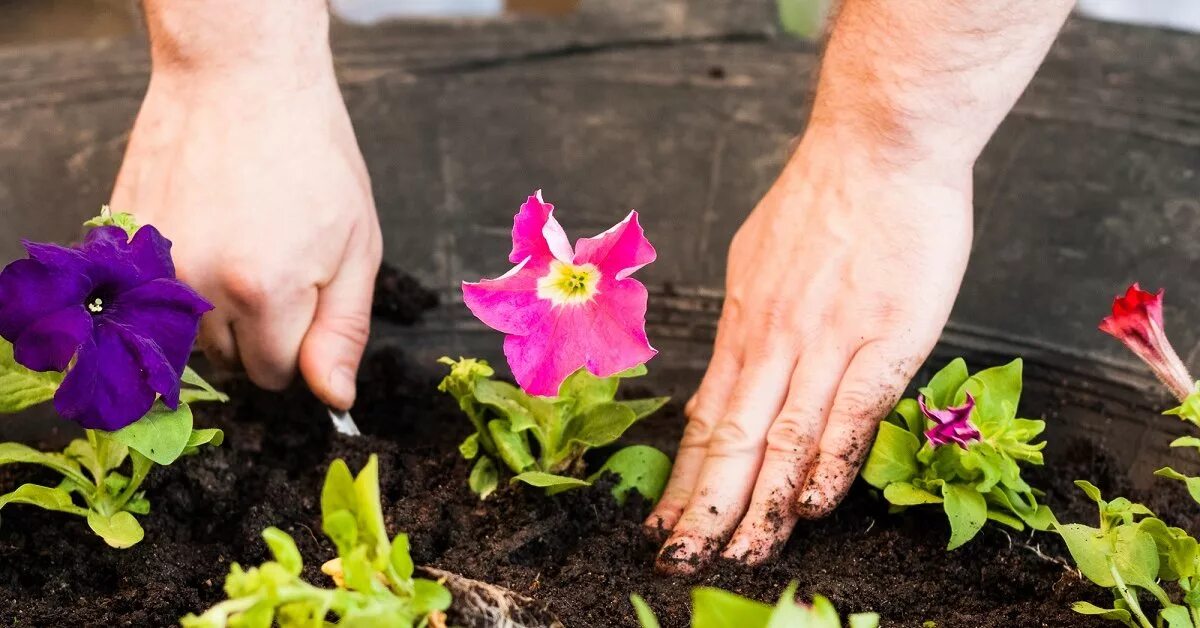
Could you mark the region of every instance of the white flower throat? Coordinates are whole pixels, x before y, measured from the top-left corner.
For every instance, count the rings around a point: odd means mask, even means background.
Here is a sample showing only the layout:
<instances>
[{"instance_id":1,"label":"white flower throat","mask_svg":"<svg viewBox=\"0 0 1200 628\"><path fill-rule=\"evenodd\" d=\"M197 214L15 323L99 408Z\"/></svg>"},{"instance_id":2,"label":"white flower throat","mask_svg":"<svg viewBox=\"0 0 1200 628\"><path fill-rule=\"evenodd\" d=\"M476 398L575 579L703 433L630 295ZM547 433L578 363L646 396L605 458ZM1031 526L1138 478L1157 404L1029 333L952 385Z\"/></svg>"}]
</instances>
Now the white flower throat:
<instances>
[{"instance_id":1,"label":"white flower throat","mask_svg":"<svg viewBox=\"0 0 1200 628\"><path fill-rule=\"evenodd\" d=\"M90 312L94 314L102 312L104 308L102 299L97 297L91 302L87 304L87 308Z\"/></svg>"},{"instance_id":2,"label":"white flower throat","mask_svg":"<svg viewBox=\"0 0 1200 628\"><path fill-rule=\"evenodd\" d=\"M549 300L555 305L575 305L589 302L598 292L598 284L602 275L594 264L574 265L555 260L550 263L549 272L537 281L537 294L539 298Z\"/></svg>"}]
</instances>

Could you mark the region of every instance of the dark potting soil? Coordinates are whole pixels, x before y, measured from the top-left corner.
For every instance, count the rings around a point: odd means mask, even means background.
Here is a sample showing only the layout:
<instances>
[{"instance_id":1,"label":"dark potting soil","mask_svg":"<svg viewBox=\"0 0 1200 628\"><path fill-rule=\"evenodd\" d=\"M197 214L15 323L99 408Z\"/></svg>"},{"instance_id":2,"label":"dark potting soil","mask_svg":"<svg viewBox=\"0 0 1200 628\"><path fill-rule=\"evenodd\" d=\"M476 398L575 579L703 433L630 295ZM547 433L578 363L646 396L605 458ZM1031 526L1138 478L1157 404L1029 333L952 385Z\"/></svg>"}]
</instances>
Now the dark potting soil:
<instances>
[{"instance_id":1,"label":"dark potting soil","mask_svg":"<svg viewBox=\"0 0 1200 628\"><path fill-rule=\"evenodd\" d=\"M1107 593L1082 580L1065 562L1066 550L1053 535L1007 532L990 525L971 543L955 552L944 551L949 529L937 507L915 508L894 516L861 482L831 517L800 525L778 561L756 568L721 563L690 579L663 578L651 570L656 548L641 531L649 506L637 497L618 508L602 486L549 498L527 488L506 488L482 503L466 487L469 467L455 449L469 426L452 402L435 391L436 372L410 364L396 350L373 354L364 364L355 416L367 436L354 440L333 434L322 408L302 389L272 395L235 381L225 386L235 400L227 406L199 409L197 422L226 430L225 445L156 471L146 484L153 511L142 519L146 540L127 551L109 549L77 518L24 506L6 507L0 527L0 626L171 626L187 612L199 612L223 598L222 583L232 561L254 566L268 557L259 533L272 524L292 534L306 560L306 578L326 584L317 568L334 553L320 531L319 492L327 464L341 456L356 470L370 453L379 453L388 530L409 532L415 561L505 586L548 603L568 627L636 626L628 594L643 594L668 628L687 625L690 587L702 583L772 602L792 579L805 597L824 593L844 612L873 610L882 614L885 626L920 626L929 619L941 627L1111 626L1070 612L1073 600L1106 604ZM1063 520L1093 522L1095 509L1070 482L1089 477L1109 495L1138 496L1109 457L1089 442L1078 442L1030 476ZM672 454L684 421L678 402L631 429L626 441L653 444ZM35 469L0 466L0 493L27 481L52 481ZM1190 502L1174 483L1158 483L1152 508ZM1192 526L1198 521L1171 521Z\"/></svg>"}]
</instances>

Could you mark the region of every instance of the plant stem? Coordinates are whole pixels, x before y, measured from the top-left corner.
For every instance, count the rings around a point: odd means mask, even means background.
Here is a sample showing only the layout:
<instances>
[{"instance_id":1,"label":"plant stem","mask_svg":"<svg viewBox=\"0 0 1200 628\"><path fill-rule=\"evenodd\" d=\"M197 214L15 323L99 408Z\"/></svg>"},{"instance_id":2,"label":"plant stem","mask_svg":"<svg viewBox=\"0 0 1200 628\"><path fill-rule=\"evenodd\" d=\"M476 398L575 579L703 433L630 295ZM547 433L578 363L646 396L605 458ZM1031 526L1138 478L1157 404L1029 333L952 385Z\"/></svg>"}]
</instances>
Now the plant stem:
<instances>
[{"instance_id":1,"label":"plant stem","mask_svg":"<svg viewBox=\"0 0 1200 628\"><path fill-rule=\"evenodd\" d=\"M129 454L132 465L132 474L128 483L114 502L114 512L120 511L136 493L147 476L154 463L137 451L130 449Z\"/></svg>"},{"instance_id":2,"label":"plant stem","mask_svg":"<svg viewBox=\"0 0 1200 628\"><path fill-rule=\"evenodd\" d=\"M1115 563L1110 557L1107 561L1111 575L1113 576L1117 589L1130 608L1130 609L1138 619L1143 628L1154 628L1153 624L1147 618L1141 608L1139 602L1135 593L1130 590L1124 581L1116 567Z\"/></svg>"}]
</instances>

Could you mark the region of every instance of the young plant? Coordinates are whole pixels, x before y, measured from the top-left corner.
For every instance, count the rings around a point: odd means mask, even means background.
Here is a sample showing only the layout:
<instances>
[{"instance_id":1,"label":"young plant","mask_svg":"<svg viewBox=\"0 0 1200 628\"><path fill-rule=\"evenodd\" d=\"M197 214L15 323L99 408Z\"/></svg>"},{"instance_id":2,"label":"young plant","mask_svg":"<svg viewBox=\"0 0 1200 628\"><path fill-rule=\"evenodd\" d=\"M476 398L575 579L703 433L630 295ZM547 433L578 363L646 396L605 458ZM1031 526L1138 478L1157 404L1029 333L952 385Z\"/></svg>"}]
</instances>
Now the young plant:
<instances>
[{"instance_id":1,"label":"young plant","mask_svg":"<svg viewBox=\"0 0 1200 628\"><path fill-rule=\"evenodd\" d=\"M1039 530L1046 530L1055 521L1049 509L1036 501L1042 492L1029 486L1021 476L1021 464L1042 465L1045 442L1031 443L1045 428L1044 421L1018 418L1016 413L1022 386L1022 360L970 374L962 358L952 361L920 389L917 399L903 399L881 426L861 474L869 484L881 490L895 512L914 505L941 504L950 522L951 534L948 549L954 549L973 539L988 519L1022 531L1026 525Z\"/></svg>"},{"instance_id":2,"label":"young plant","mask_svg":"<svg viewBox=\"0 0 1200 628\"><path fill-rule=\"evenodd\" d=\"M451 367L438 389L453 395L476 429L458 448L466 459L476 461L468 481L473 491L485 499L499 483L499 465L513 473L513 480L544 488L553 493L592 484L603 472L612 472L621 478L611 490L621 504L632 489L653 500L661 496L672 465L666 455L651 447L637 444L617 451L595 472L585 478L583 456L590 448L606 446L616 441L633 423L657 410L669 399L663 397L623 401L614 399L620 379L644 375L644 365L608 378L597 378L582 368L566 379L557 397L532 396L513 385L493 379L494 372L484 360L443 358L441 362Z\"/></svg>"},{"instance_id":3,"label":"young plant","mask_svg":"<svg viewBox=\"0 0 1200 628\"><path fill-rule=\"evenodd\" d=\"M719 589L708 587L699 587L692 590L693 611L691 625L697 628L844 628L838 613L829 600L819 595L814 597L811 606L795 603L796 582L786 588L776 605L772 606ZM631 599L642 628L659 628L660 624L652 610L640 596L632 594ZM848 616L848 628L878 628L879 616L874 613L861 613Z\"/></svg>"},{"instance_id":4,"label":"young plant","mask_svg":"<svg viewBox=\"0 0 1200 628\"><path fill-rule=\"evenodd\" d=\"M439 388L455 396L477 430L461 447L464 457L477 460L470 479L471 488L485 498L499 484L498 464L504 464L521 481L556 492L590 484L595 476L583 478L582 455L590 448L612 444L634 422L658 409L666 399L615 402L619 380L645 374L644 363L656 354L645 333L648 290L631 275L657 257L633 210L623 221L596 237L579 239L573 247L554 216L554 206L543 201L540 190L527 199L514 219L510 260L516 266L499 278L463 284L463 301L480 321L505 334L504 352L519 387L492 380L493 370L481 360L442 358L452 371ZM620 500L632 486L648 497L657 498L671 466L665 455L646 446L618 451L603 468L623 477L615 491Z\"/></svg>"},{"instance_id":5,"label":"young plant","mask_svg":"<svg viewBox=\"0 0 1200 628\"><path fill-rule=\"evenodd\" d=\"M377 457L373 454L356 478L352 475L344 461L338 459L330 466L321 495L323 530L336 546L338 557L321 567L334 580L334 588L319 588L301 579L303 560L291 536L274 527L268 528L262 534L275 559L247 571L234 562L224 585L228 598L200 615L189 615L180 620L184 628L211 628L278 625L284 628L338 625L343 626L385 626L401 628L425 627L451 605L451 593L437 581L414 577L414 564L410 555L408 537L401 532L389 541L380 504Z\"/></svg>"},{"instance_id":6,"label":"young plant","mask_svg":"<svg viewBox=\"0 0 1200 628\"><path fill-rule=\"evenodd\" d=\"M1072 608L1081 614L1092 615L1120 622L1132 628L1194 628L1200 625L1200 589L1197 579L1200 574L1200 555L1196 541L1182 529L1168 526L1144 506L1122 497L1109 501L1103 499L1098 488L1086 481L1076 481L1077 485L1099 506L1099 528L1080 524L1056 524L1055 529L1063 538L1080 572L1093 583L1112 590L1114 600L1112 608L1102 608L1087 602L1076 602ZM1144 591L1152 595L1160 606L1153 622L1139 602L1138 591ZM1163 585L1174 583L1179 590L1176 603Z\"/></svg>"},{"instance_id":7,"label":"young plant","mask_svg":"<svg viewBox=\"0 0 1200 628\"><path fill-rule=\"evenodd\" d=\"M1163 321L1163 290L1153 294L1141 289L1135 282L1127 289L1126 294L1114 299L1111 315L1101 320L1100 329L1118 339L1149 366L1159 380L1179 400L1180 405L1163 413L1178 416L1196 428L1200 428L1200 382L1195 382L1166 337ZM1193 500L1200 502L1200 477L1187 476L1168 466L1155 471L1156 476L1184 482ZM1193 436L1182 436L1171 442L1170 447L1189 447L1200 450L1200 438Z\"/></svg>"},{"instance_id":8,"label":"young plant","mask_svg":"<svg viewBox=\"0 0 1200 628\"><path fill-rule=\"evenodd\" d=\"M10 504L26 504L85 517L90 528L112 547L126 548L142 540L144 533L135 516L149 513L150 505L140 487L154 465L167 465L205 445L218 446L224 437L219 429L193 429L191 402L228 400L187 366L201 316L213 306L176 278L168 241L152 226L139 227L129 214L112 214L105 208L100 216L85 224L91 228L77 248L25 241L29 257L9 264L0 274L0 413L12 413L52 399L57 413L85 428L85 437L72 441L63 452L43 452L18 443L0 443L0 464L24 463L45 466L63 477L56 486L25 484L0 497L0 510Z\"/></svg>"}]
</instances>

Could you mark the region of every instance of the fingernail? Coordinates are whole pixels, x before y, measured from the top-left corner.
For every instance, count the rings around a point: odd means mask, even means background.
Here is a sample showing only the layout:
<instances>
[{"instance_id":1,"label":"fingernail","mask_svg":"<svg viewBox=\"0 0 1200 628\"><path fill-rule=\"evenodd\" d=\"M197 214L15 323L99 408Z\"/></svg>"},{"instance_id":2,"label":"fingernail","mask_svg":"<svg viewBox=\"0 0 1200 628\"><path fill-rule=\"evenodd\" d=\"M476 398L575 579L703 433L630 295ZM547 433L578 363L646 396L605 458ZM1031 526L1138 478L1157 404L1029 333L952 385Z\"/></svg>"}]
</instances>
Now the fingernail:
<instances>
[{"instance_id":1,"label":"fingernail","mask_svg":"<svg viewBox=\"0 0 1200 628\"><path fill-rule=\"evenodd\" d=\"M739 561L745 560L750 552L750 544L739 537L731 540L722 553L722 557L730 560Z\"/></svg>"},{"instance_id":2,"label":"fingernail","mask_svg":"<svg viewBox=\"0 0 1200 628\"><path fill-rule=\"evenodd\" d=\"M353 403L356 392L355 375L352 370L344 366L338 366L330 373L329 380L330 393L346 406L338 409L348 409Z\"/></svg>"},{"instance_id":3,"label":"fingernail","mask_svg":"<svg viewBox=\"0 0 1200 628\"><path fill-rule=\"evenodd\" d=\"M699 555L702 548L702 541L691 537L678 537L668 541L660 552L656 564L657 569L662 573L675 574L690 574L698 571L704 559Z\"/></svg>"},{"instance_id":4,"label":"fingernail","mask_svg":"<svg viewBox=\"0 0 1200 628\"><path fill-rule=\"evenodd\" d=\"M796 511L801 514L807 514L817 511L821 502L822 496L819 490L815 489L809 489L802 492L796 503Z\"/></svg>"}]
</instances>

